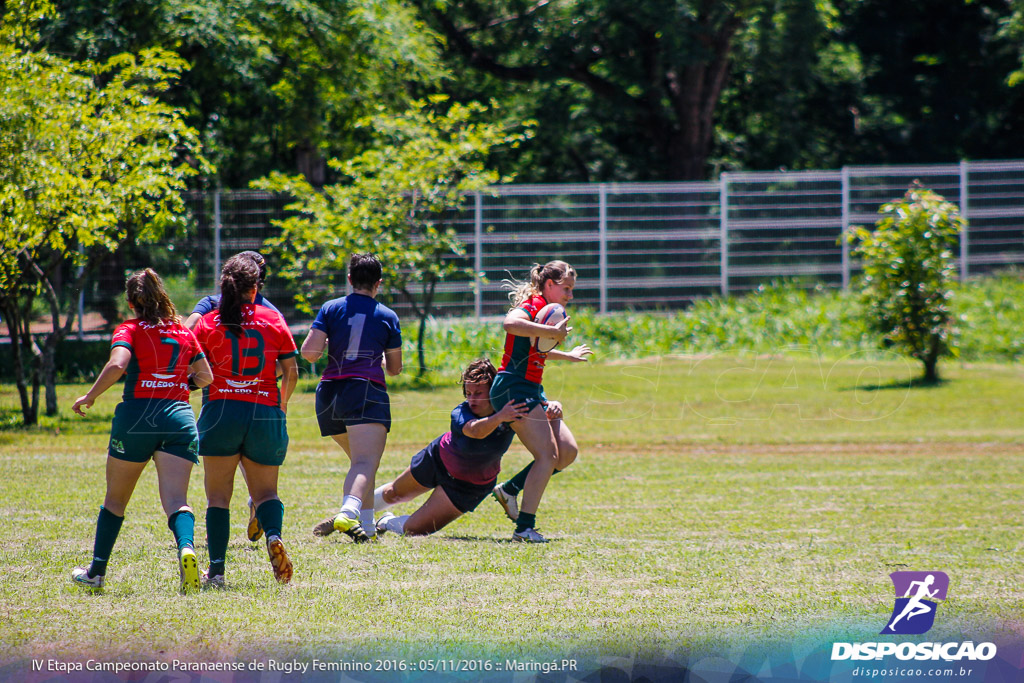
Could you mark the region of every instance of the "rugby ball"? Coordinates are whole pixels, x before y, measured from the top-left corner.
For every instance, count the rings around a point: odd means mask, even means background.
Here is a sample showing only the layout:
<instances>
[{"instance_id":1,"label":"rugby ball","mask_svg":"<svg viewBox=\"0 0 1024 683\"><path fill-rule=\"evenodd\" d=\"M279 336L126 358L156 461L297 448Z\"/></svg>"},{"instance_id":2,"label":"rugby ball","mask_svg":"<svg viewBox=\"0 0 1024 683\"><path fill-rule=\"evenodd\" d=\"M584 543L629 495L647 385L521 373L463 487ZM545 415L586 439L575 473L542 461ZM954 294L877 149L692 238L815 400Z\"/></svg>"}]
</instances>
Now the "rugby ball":
<instances>
[{"instance_id":1,"label":"rugby ball","mask_svg":"<svg viewBox=\"0 0 1024 683\"><path fill-rule=\"evenodd\" d=\"M568 317L563 306L557 303L551 303L540 309L535 317L534 322L553 326ZM531 337L531 344L539 353L547 353L556 347L560 342L550 338L544 337Z\"/></svg>"}]
</instances>

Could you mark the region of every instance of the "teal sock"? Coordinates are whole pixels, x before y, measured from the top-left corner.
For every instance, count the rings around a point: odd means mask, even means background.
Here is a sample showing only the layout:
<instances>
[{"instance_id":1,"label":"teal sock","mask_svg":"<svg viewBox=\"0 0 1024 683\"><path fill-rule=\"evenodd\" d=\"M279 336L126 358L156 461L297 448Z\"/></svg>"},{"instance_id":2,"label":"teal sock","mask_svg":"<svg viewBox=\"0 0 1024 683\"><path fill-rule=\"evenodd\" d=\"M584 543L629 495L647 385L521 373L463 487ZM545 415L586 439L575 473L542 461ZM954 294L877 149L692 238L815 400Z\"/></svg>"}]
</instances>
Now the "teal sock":
<instances>
[{"instance_id":1,"label":"teal sock","mask_svg":"<svg viewBox=\"0 0 1024 683\"><path fill-rule=\"evenodd\" d=\"M535 514L520 512L516 524L516 532L522 532L530 528L536 528L536 523Z\"/></svg>"},{"instance_id":2,"label":"teal sock","mask_svg":"<svg viewBox=\"0 0 1024 683\"><path fill-rule=\"evenodd\" d=\"M533 466L533 461L522 470L508 481L502 485L502 489L507 493L513 496L517 496L523 490L528 475ZM562 470L555 469L553 475L558 473Z\"/></svg>"},{"instance_id":3,"label":"teal sock","mask_svg":"<svg viewBox=\"0 0 1024 683\"><path fill-rule=\"evenodd\" d=\"M124 518L115 515L101 506L97 522L94 544L93 559L88 571L88 575L91 579L97 575L105 575L108 561L120 531Z\"/></svg>"},{"instance_id":4,"label":"teal sock","mask_svg":"<svg viewBox=\"0 0 1024 683\"><path fill-rule=\"evenodd\" d=\"M168 517L168 526L173 534L179 551L186 547L194 547L194 534L195 518L193 513L189 510L179 510Z\"/></svg>"},{"instance_id":5,"label":"teal sock","mask_svg":"<svg viewBox=\"0 0 1024 683\"><path fill-rule=\"evenodd\" d=\"M276 536L281 536L281 530L283 523L284 506L280 500L275 498L266 501L259 506L256 511L256 515L267 537Z\"/></svg>"},{"instance_id":6,"label":"teal sock","mask_svg":"<svg viewBox=\"0 0 1024 683\"><path fill-rule=\"evenodd\" d=\"M210 562L208 576L223 575L225 571L226 550L228 545L230 512L227 508L209 507L206 512L207 543Z\"/></svg>"}]
</instances>

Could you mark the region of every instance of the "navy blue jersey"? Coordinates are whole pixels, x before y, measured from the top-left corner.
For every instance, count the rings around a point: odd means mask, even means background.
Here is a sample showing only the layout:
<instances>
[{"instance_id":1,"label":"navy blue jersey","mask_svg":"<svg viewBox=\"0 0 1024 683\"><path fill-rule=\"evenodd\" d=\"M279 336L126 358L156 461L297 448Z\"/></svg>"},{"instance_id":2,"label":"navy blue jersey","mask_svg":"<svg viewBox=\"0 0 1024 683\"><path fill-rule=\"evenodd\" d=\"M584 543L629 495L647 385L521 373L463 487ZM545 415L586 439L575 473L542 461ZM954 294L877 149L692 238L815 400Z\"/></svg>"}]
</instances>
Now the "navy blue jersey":
<instances>
[{"instance_id":1,"label":"navy blue jersey","mask_svg":"<svg viewBox=\"0 0 1024 683\"><path fill-rule=\"evenodd\" d=\"M221 294L207 295L199 301L195 306L192 313L198 313L204 316L208 313L219 308L221 298ZM253 303L258 306L262 306L268 308L273 311L280 313L278 309L258 292L257 293Z\"/></svg>"},{"instance_id":2,"label":"navy blue jersey","mask_svg":"<svg viewBox=\"0 0 1024 683\"><path fill-rule=\"evenodd\" d=\"M321 379L327 380L353 378L362 378L384 385L385 375L381 364L384 351L401 347L401 331L398 317L390 308L363 294L353 293L348 296L328 301L321 308L310 329L323 331L328 337L328 362Z\"/></svg>"},{"instance_id":3,"label":"navy blue jersey","mask_svg":"<svg viewBox=\"0 0 1024 683\"><path fill-rule=\"evenodd\" d=\"M500 470L501 459L510 446L515 434L509 423L503 423L487 436L483 438L472 438L463 434L463 427L470 421L481 418L471 411L468 402L463 402L451 412L451 430L441 437L440 448L441 459L446 468L453 477L470 483L485 484L494 480Z\"/></svg>"}]
</instances>

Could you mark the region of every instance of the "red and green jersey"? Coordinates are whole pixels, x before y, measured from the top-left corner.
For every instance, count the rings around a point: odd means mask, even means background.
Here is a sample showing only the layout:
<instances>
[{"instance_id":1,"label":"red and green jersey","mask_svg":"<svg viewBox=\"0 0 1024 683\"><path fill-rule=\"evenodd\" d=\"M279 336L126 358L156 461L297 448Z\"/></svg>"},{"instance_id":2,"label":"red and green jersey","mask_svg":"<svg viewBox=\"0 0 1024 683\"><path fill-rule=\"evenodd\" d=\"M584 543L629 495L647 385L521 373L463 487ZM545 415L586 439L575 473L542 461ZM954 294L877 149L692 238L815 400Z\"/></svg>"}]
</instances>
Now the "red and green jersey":
<instances>
[{"instance_id":1,"label":"red and green jersey","mask_svg":"<svg viewBox=\"0 0 1024 683\"><path fill-rule=\"evenodd\" d=\"M539 352L534 348L529 337L506 334L503 358L499 372L507 372L516 375L536 384L541 384L544 366L548 354ZM538 295L530 298L521 303L517 308L526 312L530 320L534 322L538 312L548 303L543 297Z\"/></svg>"},{"instance_id":2,"label":"red and green jersey","mask_svg":"<svg viewBox=\"0 0 1024 683\"><path fill-rule=\"evenodd\" d=\"M121 324L115 331L111 341L111 348L120 346L128 349L132 356L126 371L123 399L169 399L187 402L189 397L188 382L189 366L203 354L193 332L179 323L165 320L154 324L138 319L131 319Z\"/></svg>"},{"instance_id":3,"label":"red and green jersey","mask_svg":"<svg viewBox=\"0 0 1024 683\"><path fill-rule=\"evenodd\" d=\"M219 311L215 310L203 316L195 328L196 336L213 370L214 380L209 388L208 401L230 399L272 406L280 406L276 364L278 360L290 358L298 355L295 342L280 313L255 304L243 304L242 309L242 336L238 337L221 324Z\"/></svg>"}]
</instances>

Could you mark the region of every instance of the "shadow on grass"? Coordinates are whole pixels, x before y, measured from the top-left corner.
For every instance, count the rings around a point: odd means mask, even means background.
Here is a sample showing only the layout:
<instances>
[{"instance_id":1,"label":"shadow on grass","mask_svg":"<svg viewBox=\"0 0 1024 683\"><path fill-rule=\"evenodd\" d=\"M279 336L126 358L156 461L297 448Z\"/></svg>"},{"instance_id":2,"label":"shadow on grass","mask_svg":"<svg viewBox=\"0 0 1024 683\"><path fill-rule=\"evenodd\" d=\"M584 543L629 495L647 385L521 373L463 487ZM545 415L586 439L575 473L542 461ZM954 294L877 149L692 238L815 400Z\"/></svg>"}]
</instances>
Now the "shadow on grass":
<instances>
[{"instance_id":1,"label":"shadow on grass","mask_svg":"<svg viewBox=\"0 0 1024 683\"><path fill-rule=\"evenodd\" d=\"M932 389L942 387L950 382L941 378L935 381L927 380L919 377L908 380L896 380L882 384L876 384L872 385L868 384L839 388L838 391L846 392L853 391L868 391L872 392L877 391L897 390L920 389Z\"/></svg>"},{"instance_id":2,"label":"shadow on grass","mask_svg":"<svg viewBox=\"0 0 1024 683\"><path fill-rule=\"evenodd\" d=\"M499 537L489 536L485 537L466 535L440 535L435 537L447 541L484 543L503 544L510 544L514 543L510 536L506 537ZM556 542L560 539L553 539L549 538L548 543ZM521 545L529 545L524 543ZM520 544L520 541L515 543Z\"/></svg>"}]
</instances>

